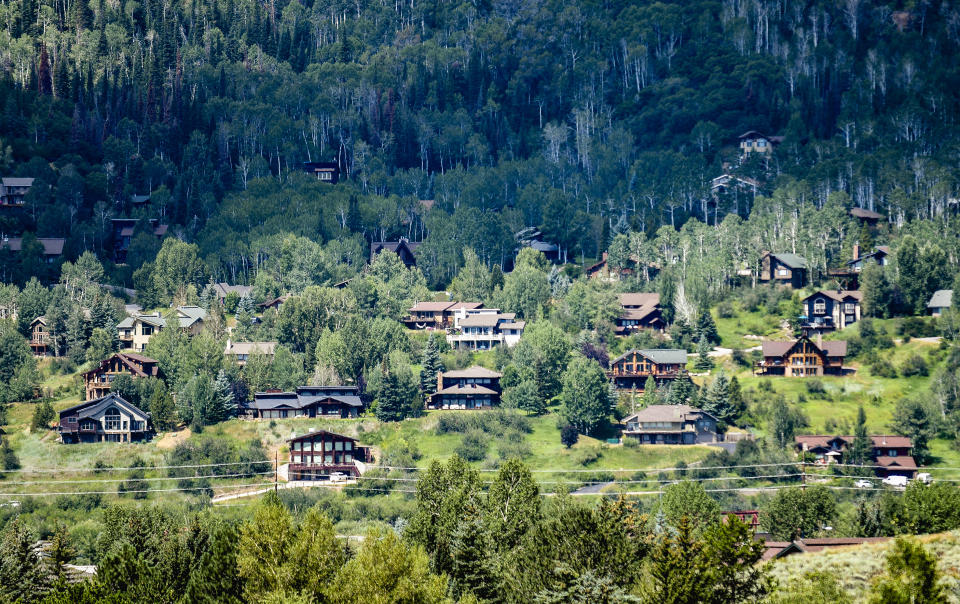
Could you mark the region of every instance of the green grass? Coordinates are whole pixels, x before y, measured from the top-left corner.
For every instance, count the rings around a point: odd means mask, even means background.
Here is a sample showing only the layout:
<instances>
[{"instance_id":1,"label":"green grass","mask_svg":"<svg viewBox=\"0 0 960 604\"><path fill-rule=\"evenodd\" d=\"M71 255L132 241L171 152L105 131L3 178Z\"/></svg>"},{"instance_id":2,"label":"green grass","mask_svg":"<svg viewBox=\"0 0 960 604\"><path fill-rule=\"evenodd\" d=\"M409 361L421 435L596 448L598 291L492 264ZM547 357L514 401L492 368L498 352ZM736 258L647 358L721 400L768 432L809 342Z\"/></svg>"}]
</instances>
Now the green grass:
<instances>
[{"instance_id":1,"label":"green grass","mask_svg":"<svg viewBox=\"0 0 960 604\"><path fill-rule=\"evenodd\" d=\"M724 318L718 318L715 310L713 314L718 333L721 339L720 346L735 349L751 348L760 344L760 340L743 338L747 335L760 336L767 339L776 339L785 336L780 329L780 321L778 317L769 315L762 311L746 312L736 305L734 317Z\"/></svg>"}]
</instances>

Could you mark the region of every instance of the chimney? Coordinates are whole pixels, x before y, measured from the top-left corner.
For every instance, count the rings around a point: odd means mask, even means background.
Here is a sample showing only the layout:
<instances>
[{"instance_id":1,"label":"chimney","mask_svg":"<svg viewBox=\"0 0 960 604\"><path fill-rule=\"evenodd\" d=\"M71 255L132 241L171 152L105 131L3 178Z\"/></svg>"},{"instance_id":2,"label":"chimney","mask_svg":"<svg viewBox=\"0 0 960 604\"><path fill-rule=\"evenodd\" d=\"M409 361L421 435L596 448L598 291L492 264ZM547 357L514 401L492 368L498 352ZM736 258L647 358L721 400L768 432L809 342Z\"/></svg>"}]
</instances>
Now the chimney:
<instances>
[{"instance_id":1,"label":"chimney","mask_svg":"<svg viewBox=\"0 0 960 604\"><path fill-rule=\"evenodd\" d=\"M822 351L822 332L818 330L816 336L816 341L817 347L821 349Z\"/></svg>"},{"instance_id":2,"label":"chimney","mask_svg":"<svg viewBox=\"0 0 960 604\"><path fill-rule=\"evenodd\" d=\"M608 252L606 251L605 250L602 254L602 259L603 261L607 261L608 257Z\"/></svg>"},{"instance_id":3,"label":"chimney","mask_svg":"<svg viewBox=\"0 0 960 604\"><path fill-rule=\"evenodd\" d=\"M853 247L853 260L858 260L860 257L860 247L859 243L855 243Z\"/></svg>"},{"instance_id":4,"label":"chimney","mask_svg":"<svg viewBox=\"0 0 960 604\"><path fill-rule=\"evenodd\" d=\"M885 445L887 444L886 439L886 435L883 435L882 438L882 442L881 444Z\"/></svg>"}]
</instances>

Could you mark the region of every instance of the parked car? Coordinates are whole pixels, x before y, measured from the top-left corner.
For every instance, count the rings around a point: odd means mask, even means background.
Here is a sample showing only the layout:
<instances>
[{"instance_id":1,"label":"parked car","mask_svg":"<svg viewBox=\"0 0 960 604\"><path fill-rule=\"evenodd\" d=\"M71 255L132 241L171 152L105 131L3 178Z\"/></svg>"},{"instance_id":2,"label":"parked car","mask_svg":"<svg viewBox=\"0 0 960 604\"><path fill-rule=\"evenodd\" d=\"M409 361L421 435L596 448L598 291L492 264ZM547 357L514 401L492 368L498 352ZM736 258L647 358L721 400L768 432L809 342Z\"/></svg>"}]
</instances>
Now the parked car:
<instances>
[{"instance_id":1,"label":"parked car","mask_svg":"<svg viewBox=\"0 0 960 604\"><path fill-rule=\"evenodd\" d=\"M330 482L340 482L345 481L347 477L345 473L341 472L334 472L330 474Z\"/></svg>"},{"instance_id":2,"label":"parked car","mask_svg":"<svg viewBox=\"0 0 960 604\"><path fill-rule=\"evenodd\" d=\"M855 482L854 485L857 488L864 489L873 488L874 484L871 480L861 479Z\"/></svg>"},{"instance_id":3,"label":"parked car","mask_svg":"<svg viewBox=\"0 0 960 604\"><path fill-rule=\"evenodd\" d=\"M930 473L922 472L917 474L916 480L921 482L925 484L930 484L932 481L932 477Z\"/></svg>"},{"instance_id":4,"label":"parked car","mask_svg":"<svg viewBox=\"0 0 960 604\"><path fill-rule=\"evenodd\" d=\"M882 482L883 484L894 487L907 487L908 479L904 476L895 476L889 476L883 479Z\"/></svg>"}]
</instances>

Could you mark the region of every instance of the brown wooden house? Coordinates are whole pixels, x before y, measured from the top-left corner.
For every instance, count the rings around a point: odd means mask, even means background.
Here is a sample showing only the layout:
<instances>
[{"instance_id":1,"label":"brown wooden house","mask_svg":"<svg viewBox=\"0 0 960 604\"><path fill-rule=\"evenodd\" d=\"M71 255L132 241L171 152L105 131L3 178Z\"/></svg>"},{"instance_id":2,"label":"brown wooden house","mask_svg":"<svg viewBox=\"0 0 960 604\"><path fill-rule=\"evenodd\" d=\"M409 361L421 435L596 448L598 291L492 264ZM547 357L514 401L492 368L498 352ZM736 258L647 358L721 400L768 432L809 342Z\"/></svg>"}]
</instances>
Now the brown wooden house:
<instances>
[{"instance_id":1,"label":"brown wooden house","mask_svg":"<svg viewBox=\"0 0 960 604\"><path fill-rule=\"evenodd\" d=\"M117 353L105 359L95 368L82 374L84 379L86 400L94 400L105 396L110 393L112 383L117 375L127 374L134 378L155 377L160 377L160 373L157 360L135 353Z\"/></svg>"},{"instance_id":2,"label":"brown wooden house","mask_svg":"<svg viewBox=\"0 0 960 604\"><path fill-rule=\"evenodd\" d=\"M795 289L799 289L805 286L808 280L808 267L806 259L798 255L790 253L780 253L766 252L761 259L761 267L758 281L763 282L772 282L782 285L789 286Z\"/></svg>"},{"instance_id":3,"label":"brown wooden house","mask_svg":"<svg viewBox=\"0 0 960 604\"><path fill-rule=\"evenodd\" d=\"M372 263L376 255L384 251L395 253L408 268L416 267L416 260L415 255L416 249L420 246L420 242L411 242L405 238L401 238L397 241L385 241L373 242L371 245L370 262Z\"/></svg>"},{"instance_id":4,"label":"brown wooden house","mask_svg":"<svg viewBox=\"0 0 960 604\"><path fill-rule=\"evenodd\" d=\"M882 477L897 475L913 479L917 470L917 465L912 455L912 441L908 437L893 435L871 435L870 439L872 444L870 464L876 466L874 469L877 476ZM798 453L809 453L815 455L817 464L845 463L845 455L856 437L848 435L841 436L827 435L803 435L795 437L795 447Z\"/></svg>"},{"instance_id":5,"label":"brown wooden house","mask_svg":"<svg viewBox=\"0 0 960 604\"><path fill-rule=\"evenodd\" d=\"M246 405L243 414L256 419L278 419L302 417L355 418L363 411L364 406L357 386L303 386L297 388L295 392L282 392L278 391L258 392L254 395L254 400Z\"/></svg>"},{"instance_id":6,"label":"brown wooden house","mask_svg":"<svg viewBox=\"0 0 960 604\"><path fill-rule=\"evenodd\" d=\"M360 464L370 461L369 448L360 446L357 439L321 430L312 432L288 440L289 454L288 479L292 481L299 480L329 480L333 472L355 477L362 473Z\"/></svg>"},{"instance_id":7,"label":"brown wooden house","mask_svg":"<svg viewBox=\"0 0 960 604\"><path fill-rule=\"evenodd\" d=\"M615 321L615 334L619 336L626 336L640 329L647 329L662 330L665 326L661 312L659 293L620 293L618 298L622 311Z\"/></svg>"},{"instance_id":8,"label":"brown wooden house","mask_svg":"<svg viewBox=\"0 0 960 604\"><path fill-rule=\"evenodd\" d=\"M153 431L150 419L150 414L143 411L114 393L64 409L59 415L58 431L61 442L66 444L84 442L132 442L149 438Z\"/></svg>"},{"instance_id":9,"label":"brown wooden house","mask_svg":"<svg viewBox=\"0 0 960 604\"><path fill-rule=\"evenodd\" d=\"M762 346L763 360L758 362L755 373L759 375L770 375L792 377L809 377L827 375L841 375L843 371L843 363L847 348L847 341L823 341L818 337L816 343L805 334L795 341L763 341Z\"/></svg>"},{"instance_id":10,"label":"brown wooden house","mask_svg":"<svg viewBox=\"0 0 960 604\"><path fill-rule=\"evenodd\" d=\"M438 302L427 301L418 303L409 309L409 316L402 321L409 329L445 329L453 326L456 313L460 310L472 310L480 308L484 305L479 302Z\"/></svg>"},{"instance_id":11,"label":"brown wooden house","mask_svg":"<svg viewBox=\"0 0 960 604\"><path fill-rule=\"evenodd\" d=\"M30 326L31 330L31 334L30 345L34 355L43 357L48 354L49 333L47 323L45 316L39 316L32 321Z\"/></svg>"},{"instance_id":12,"label":"brown wooden house","mask_svg":"<svg viewBox=\"0 0 960 604\"><path fill-rule=\"evenodd\" d=\"M651 405L623 419L624 428L622 433L625 437L634 438L642 444L662 444L685 445L714 443L718 441L717 428L717 419L706 411L686 405Z\"/></svg>"},{"instance_id":13,"label":"brown wooden house","mask_svg":"<svg viewBox=\"0 0 960 604\"><path fill-rule=\"evenodd\" d=\"M687 351L682 349L647 349L643 350L633 349L614 359L610 363L610 368L607 372L608 378L613 382L616 389L642 391L648 378L653 377L658 385L665 382L680 378L687 379L686 365L687 361Z\"/></svg>"},{"instance_id":14,"label":"brown wooden house","mask_svg":"<svg viewBox=\"0 0 960 604\"><path fill-rule=\"evenodd\" d=\"M437 378L438 386L437 392L428 397L426 403L427 409L489 409L500 404L501 392L500 380L503 374L478 366L474 366L463 370L454 370L440 373Z\"/></svg>"}]
</instances>

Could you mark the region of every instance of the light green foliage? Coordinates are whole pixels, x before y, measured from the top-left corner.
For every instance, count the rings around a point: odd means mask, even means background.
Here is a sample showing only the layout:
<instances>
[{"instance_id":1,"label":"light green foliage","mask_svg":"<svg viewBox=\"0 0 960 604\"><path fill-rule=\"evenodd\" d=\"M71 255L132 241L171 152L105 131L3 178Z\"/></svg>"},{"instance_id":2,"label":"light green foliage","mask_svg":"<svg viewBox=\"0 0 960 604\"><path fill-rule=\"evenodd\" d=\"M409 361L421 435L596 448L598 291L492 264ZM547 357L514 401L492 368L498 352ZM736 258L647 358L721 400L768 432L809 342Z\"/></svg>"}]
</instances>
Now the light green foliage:
<instances>
[{"instance_id":1,"label":"light green foliage","mask_svg":"<svg viewBox=\"0 0 960 604\"><path fill-rule=\"evenodd\" d=\"M831 492L823 486L814 486L807 488L792 487L779 490L763 509L761 515L762 526L777 540L791 540L801 537L814 537L819 535L825 526L830 526L836 517L836 502Z\"/></svg>"},{"instance_id":2,"label":"light green foliage","mask_svg":"<svg viewBox=\"0 0 960 604\"><path fill-rule=\"evenodd\" d=\"M927 402L913 398L906 398L897 402L891 426L897 434L910 437L912 445L912 452L918 464L925 463L929 454L928 443L935 435L936 415Z\"/></svg>"},{"instance_id":3,"label":"light green foliage","mask_svg":"<svg viewBox=\"0 0 960 604\"><path fill-rule=\"evenodd\" d=\"M530 379L525 379L515 386L508 387L504 390L502 398L502 405L506 407L519 409L536 415L540 415L546 411L546 402L542 397L537 386L536 382Z\"/></svg>"},{"instance_id":4,"label":"light green foliage","mask_svg":"<svg viewBox=\"0 0 960 604\"><path fill-rule=\"evenodd\" d=\"M611 410L610 390L605 374L596 362L576 355L563 375L563 388L561 394L561 414L568 423L574 426L582 433L586 434L591 432L606 420Z\"/></svg>"},{"instance_id":5,"label":"light green foliage","mask_svg":"<svg viewBox=\"0 0 960 604\"><path fill-rule=\"evenodd\" d=\"M44 431L50 429L50 424L57 416L55 411L49 400L44 400L36 406L31 423L31 426L34 431Z\"/></svg>"},{"instance_id":6,"label":"light green foliage","mask_svg":"<svg viewBox=\"0 0 960 604\"><path fill-rule=\"evenodd\" d=\"M940 574L937 568L936 558L931 554L917 541L905 538L898 538L887 556L887 572L875 583L870 596L870 604L932 604L944 601L945 595L943 587L939 584Z\"/></svg>"},{"instance_id":7,"label":"light green foliage","mask_svg":"<svg viewBox=\"0 0 960 604\"><path fill-rule=\"evenodd\" d=\"M765 600L770 604L810 604L814 602L829 602L837 604L852 604L852 599L840 585L836 575L828 571L809 571L800 576L792 577L785 583L781 583L775 591Z\"/></svg>"},{"instance_id":8,"label":"light green foliage","mask_svg":"<svg viewBox=\"0 0 960 604\"><path fill-rule=\"evenodd\" d=\"M702 531L718 522L720 518L720 505L706 493L703 486L699 483L688 481L681 481L664 488L659 506L665 520L673 527L678 527L684 518L688 519L691 529L695 531Z\"/></svg>"},{"instance_id":9,"label":"light green foliage","mask_svg":"<svg viewBox=\"0 0 960 604\"><path fill-rule=\"evenodd\" d=\"M546 321L540 321L527 325L523 337L513 350L513 360L521 380L533 380L536 384L540 395L544 400L549 400L560 393L562 376L566 368L571 350L571 345L568 338L561 329Z\"/></svg>"},{"instance_id":10,"label":"light green foliage","mask_svg":"<svg viewBox=\"0 0 960 604\"><path fill-rule=\"evenodd\" d=\"M471 302L481 302L488 299L493 290L490 271L471 248L466 248L463 252L463 266L452 281L450 285L450 292L456 300Z\"/></svg>"},{"instance_id":11,"label":"light green foliage","mask_svg":"<svg viewBox=\"0 0 960 604\"><path fill-rule=\"evenodd\" d=\"M33 389L38 382L35 359L26 341L17 331L12 321L2 320L0 324L0 408L3 403L29 399L33 394Z\"/></svg>"},{"instance_id":12,"label":"light green foliage","mask_svg":"<svg viewBox=\"0 0 960 604\"><path fill-rule=\"evenodd\" d=\"M551 292L546 271L527 264L518 262L514 270L505 276L503 288L495 297L499 306L506 312L515 312L519 318L532 320L538 317L542 308L550 299Z\"/></svg>"},{"instance_id":13,"label":"light green foliage","mask_svg":"<svg viewBox=\"0 0 960 604\"><path fill-rule=\"evenodd\" d=\"M188 284L198 284L203 282L205 269L199 257L199 248L193 244L188 244L173 238L166 238L163 243L150 270L150 275L148 284L157 301L171 301L178 292L182 293Z\"/></svg>"},{"instance_id":14,"label":"light green foliage","mask_svg":"<svg viewBox=\"0 0 960 604\"><path fill-rule=\"evenodd\" d=\"M86 353L86 360L91 363L95 363L109 356L116 350L117 346L116 330L109 330L102 328L94 328L91 332Z\"/></svg>"}]
</instances>

